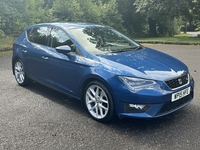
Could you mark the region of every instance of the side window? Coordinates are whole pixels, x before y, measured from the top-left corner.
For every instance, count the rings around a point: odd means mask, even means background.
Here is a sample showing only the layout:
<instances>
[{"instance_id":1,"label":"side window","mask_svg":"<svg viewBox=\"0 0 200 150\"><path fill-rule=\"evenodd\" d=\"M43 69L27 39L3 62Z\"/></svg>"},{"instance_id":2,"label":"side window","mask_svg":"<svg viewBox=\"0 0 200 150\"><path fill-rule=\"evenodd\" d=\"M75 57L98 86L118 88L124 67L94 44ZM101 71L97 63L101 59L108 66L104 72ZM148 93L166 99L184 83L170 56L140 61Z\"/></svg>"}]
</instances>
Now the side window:
<instances>
[{"instance_id":1,"label":"side window","mask_svg":"<svg viewBox=\"0 0 200 150\"><path fill-rule=\"evenodd\" d=\"M50 36L50 38L48 42L48 46L55 48L59 46L67 45L71 47L72 48L73 43L68 36L63 30L57 28L53 28L51 31Z\"/></svg>"},{"instance_id":2,"label":"side window","mask_svg":"<svg viewBox=\"0 0 200 150\"><path fill-rule=\"evenodd\" d=\"M27 32L27 36L30 42L30 36L32 29L28 29Z\"/></svg>"},{"instance_id":3,"label":"side window","mask_svg":"<svg viewBox=\"0 0 200 150\"><path fill-rule=\"evenodd\" d=\"M29 41L35 43L43 45L47 45L47 36L49 32L49 28L47 27L40 27L36 28L33 28L31 31L31 29L27 31L28 39Z\"/></svg>"}]
</instances>

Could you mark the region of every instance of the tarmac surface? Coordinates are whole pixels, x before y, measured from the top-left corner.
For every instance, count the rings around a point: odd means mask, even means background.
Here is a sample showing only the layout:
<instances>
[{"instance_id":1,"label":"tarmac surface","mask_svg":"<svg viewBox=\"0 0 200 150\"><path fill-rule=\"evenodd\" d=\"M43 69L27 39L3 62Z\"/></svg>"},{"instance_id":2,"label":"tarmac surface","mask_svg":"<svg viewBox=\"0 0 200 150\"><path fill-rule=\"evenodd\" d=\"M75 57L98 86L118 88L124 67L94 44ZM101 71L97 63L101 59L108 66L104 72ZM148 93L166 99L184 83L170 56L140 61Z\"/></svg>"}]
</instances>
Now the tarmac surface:
<instances>
[{"instance_id":1,"label":"tarmac surface","mask_svg":"<svg viewBox=\"0 0 200 150\"><path fill-rule=\"evenodd\" d=\"M197 37L199 35L200 37L200 31L196 31L198 32L187 32L187 34L188 34L192 37Z\"/></svg>"},{"instance_id":2,"label":"tarmac surface","mask_svg":"<svg viewBox=\"0 0 200 150\"><path fill-rule=\"evenodd\" d=\"M11 52L1 52L0 55L0 149L3 150L25 150L23 149L32 150L86 150L192 150L199 150L200 144L200 46L180 45L159 45L146 45L176 57L184 62L188 66L195 81L195 95L194 99L189 105L178 111L164 117L149 120L131 119L114 120L113 122L106 124L99 123L91 119L79 102L60 93L54 91L39 84L35 83L25 88L18 86L11 71Z\"/></svg>"}]
</instances>

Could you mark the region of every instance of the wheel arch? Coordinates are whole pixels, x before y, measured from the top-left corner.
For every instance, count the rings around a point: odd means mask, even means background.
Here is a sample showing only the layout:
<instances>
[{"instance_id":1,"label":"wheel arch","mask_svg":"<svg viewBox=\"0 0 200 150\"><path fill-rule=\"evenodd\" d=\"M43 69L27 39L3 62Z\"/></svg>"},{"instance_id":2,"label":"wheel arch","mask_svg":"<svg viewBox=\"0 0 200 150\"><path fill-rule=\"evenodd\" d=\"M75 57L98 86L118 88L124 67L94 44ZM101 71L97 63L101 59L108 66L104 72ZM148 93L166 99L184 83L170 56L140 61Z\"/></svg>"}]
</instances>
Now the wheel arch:
<instances>
[{"instance_id":1,"label":"wheel arch","mask_svg":"<svg viewBox=\"0 0 200 150\"><path fill-rule=\"evenodd\" d=\"M15 62L18 60L22 60L18 57L13 57L12 60L12 71L14 76L14 68Z\"/></svg>"}]
</instances>

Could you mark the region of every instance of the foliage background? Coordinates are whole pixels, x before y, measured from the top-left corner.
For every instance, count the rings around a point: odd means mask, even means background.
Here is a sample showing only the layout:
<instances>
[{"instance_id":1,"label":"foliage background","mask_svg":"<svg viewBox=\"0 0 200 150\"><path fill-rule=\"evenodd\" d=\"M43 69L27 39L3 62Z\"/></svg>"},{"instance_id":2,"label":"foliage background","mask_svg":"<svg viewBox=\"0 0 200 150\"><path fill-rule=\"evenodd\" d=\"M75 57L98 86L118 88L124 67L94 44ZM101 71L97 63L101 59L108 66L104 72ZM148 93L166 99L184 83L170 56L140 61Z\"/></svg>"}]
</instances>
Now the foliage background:
<instances>
[{"instance_id":1,"label":"foliage background","mask_svg":"<svg viewBox=\"0 0 200 150\"><path fill-rule=\"evenodd\" d=\"M190 30L200 29L200 0L0 0L0 38L7 36L15 36L19 34L26 26L37 23L48 22L90 22L109 25L119 30L126 32L129 36L133 37L166 36L172 36L176 34L181 30L185 31Z\"/></svg>"}]
</instances>

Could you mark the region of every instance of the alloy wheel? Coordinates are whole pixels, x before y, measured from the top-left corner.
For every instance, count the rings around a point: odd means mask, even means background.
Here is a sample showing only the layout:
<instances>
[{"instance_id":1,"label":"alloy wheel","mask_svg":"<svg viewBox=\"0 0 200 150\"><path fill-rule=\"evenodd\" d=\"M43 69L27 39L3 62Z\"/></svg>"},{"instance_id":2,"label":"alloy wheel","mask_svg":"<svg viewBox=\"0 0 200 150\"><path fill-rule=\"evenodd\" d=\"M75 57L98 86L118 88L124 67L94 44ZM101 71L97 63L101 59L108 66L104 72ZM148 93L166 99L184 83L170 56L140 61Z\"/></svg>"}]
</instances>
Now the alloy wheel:
<instances>
[{"instance_id":1,"label":"alloy wheel","mask_svg":"<svg viewBox=\"0 0 200 150\"><path fill-rule=\"evenodd\" d=\"M16 79L19 84L23 84L25 79L25 74L24 70L23 65L20 61L17 61L15 64L14 68L15 76Z\"/></svg>"},{"instance_id":2,"label":"alloy wheel","mask_svg":"<svg viewBox=\"0 0 200 150\"><path fill-rule=\"evenodd\" d=\"M88 87L86 91L85 99L86 103L86 106L90 114L96 119L102 119L106 117L109 111L109 100L107 95L103 88L99 87L101 86L96 85L92 85Z\"/></svg>"}]
</instances>

